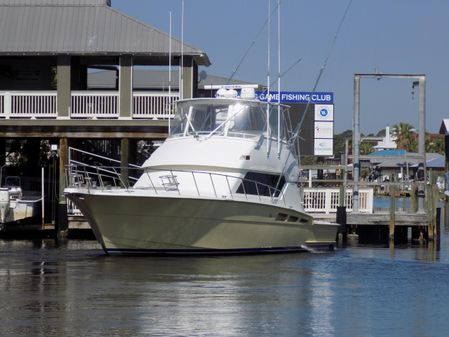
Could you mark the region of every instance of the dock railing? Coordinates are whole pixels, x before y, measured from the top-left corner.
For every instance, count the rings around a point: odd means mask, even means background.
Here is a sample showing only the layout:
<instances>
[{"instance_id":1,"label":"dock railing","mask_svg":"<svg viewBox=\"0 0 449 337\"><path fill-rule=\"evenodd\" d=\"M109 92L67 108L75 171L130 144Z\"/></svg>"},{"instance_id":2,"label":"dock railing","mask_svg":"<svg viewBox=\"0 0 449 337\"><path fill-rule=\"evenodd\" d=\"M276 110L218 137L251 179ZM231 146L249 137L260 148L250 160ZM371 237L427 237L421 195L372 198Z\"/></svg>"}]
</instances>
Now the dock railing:
<instances>
[{"instance_id":1,"label":"dock railing","mask_svg":"<svg viewBox=\"0 0 449 337\"><path fill-rule=\"evenodd\" d=\"M336 188L304 188L303 193L303 198L304 208L306 212L317 213L323 213L328 214L337 212L337 207L339 204L340 189ZM359 212L364 213L373 213L373 188L359 189ZM346 190L345 194L344 203L348 212L352 212L352 190Z\"/></svg>"},{"instance_id":2,"label":"dock railing","mask_svg":"<svg viewBox=\"0 0 449 337\"><path fill-rule=\"evenodd\" d=\"M43 119L47 118L54 119L58 118L57 103L57 91L0 91L0 118L27 118L32 119L39 118ZM71 107L70 118L85 119L120 119L119 98L119 92L115 91L72 91L71 96ZM166 92L133 92L133 105L132 118L139 119L160 119L172 118L174 115L174 104L179 98L179 94L175 92L170 95Z\"/></svg>"}]
</instances>

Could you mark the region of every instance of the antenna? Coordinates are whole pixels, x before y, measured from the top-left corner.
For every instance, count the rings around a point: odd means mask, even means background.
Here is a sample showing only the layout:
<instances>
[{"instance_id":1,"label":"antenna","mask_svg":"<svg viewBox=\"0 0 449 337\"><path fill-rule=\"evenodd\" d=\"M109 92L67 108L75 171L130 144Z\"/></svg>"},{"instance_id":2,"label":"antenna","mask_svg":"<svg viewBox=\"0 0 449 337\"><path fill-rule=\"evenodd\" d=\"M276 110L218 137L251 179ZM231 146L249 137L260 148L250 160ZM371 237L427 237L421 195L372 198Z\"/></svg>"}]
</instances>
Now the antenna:
<instances>
[{"instance_id":1,"label":"antenna","mask_svg":"<svg viewBox=\"0 0 449 337\"><path fill-rule=\"evenodd\" d=\"M280 0L277 1L278 23L278 33L277 31L278 37L278 91L278 101L277 105L278 111L278 145L277 154L278 158L280 158L281 146L281 102L280 104L281 98L281 36L280 32L281 28L280 19L281 21L280 10Z\"/></svg>"},{"instance_id":2,"label":"antenna","mask_svg":"<svg viewBox=\"0 0 449 337\"><path fill-rule=\"evenodd\" d=\"M328 61L335 45L341 29L351 6L353 0L349 0L343 15L340 21L333 39L330 47L323 64L316 79L312 92L313 93L316 91L317 87L323 73L327 66ZM308 110L308 108L311 102L309 99L304 110L304 112L300 120L294 130L292 139L296 139L299 135L303 123Z\"/></svg>"},{"instance_id":3,"label":"antenna","mask_svg":"<svg viewBox=\"0 0 449 337\"><path fill-rule=\"evenodd\" d=\"M168 76L169 86L168 88L169 92L169 108L168 127L168 134L170 134L171 128L171 122L172 102L171 92L172 80L172 13L170 10L169 15L169 72Z\"/></svg>"},{"instance_id":4,"label":"antenna","mask_svg":"<svg viewBox=\"0 0 449 337\"><path fill-rule=\"evenodd\" d=\"M180 96L182 100L184 97L184 89L183 80L184 60L184 0L182 0L181 5L181 58L180 77Z\"/></svg>"},{"instance_id":5,"label":"antenna","mask_svg":"<svg viewBox=\"0 0 449 337\"><path fill-rule=\"evenodd\" d=\"M271 0L268 0L268 18L267 41L267 94L267 104L266 111L267 133L267 157L269 156L270 148L270 100L271 102L270 93L270 67L271 59L270 61L271 51L270 52L271 47Z\"/></svg>"}]
</instances>

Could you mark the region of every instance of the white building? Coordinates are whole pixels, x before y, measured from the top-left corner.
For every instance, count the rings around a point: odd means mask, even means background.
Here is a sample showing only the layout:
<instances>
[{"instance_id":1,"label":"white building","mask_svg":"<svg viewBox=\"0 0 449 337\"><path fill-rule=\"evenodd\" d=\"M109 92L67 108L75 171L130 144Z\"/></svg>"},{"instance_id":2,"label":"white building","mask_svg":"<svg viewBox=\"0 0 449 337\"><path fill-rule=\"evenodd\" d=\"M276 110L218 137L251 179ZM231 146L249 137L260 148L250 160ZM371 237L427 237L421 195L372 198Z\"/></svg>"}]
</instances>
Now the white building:
<instances>
[{"instance_id":1,"label":"white building","mask_svg":"<svg viewBox=\"0 0 449 337\"><path fill-rule=\"evenodd\" d=\"M375 151L387 150L392 149L397 149L396 138L390 131L390 127L386 126L385 132L385 136L383 137L381 141L380 141L373 147Z\"/></svg>"}]
</instances>

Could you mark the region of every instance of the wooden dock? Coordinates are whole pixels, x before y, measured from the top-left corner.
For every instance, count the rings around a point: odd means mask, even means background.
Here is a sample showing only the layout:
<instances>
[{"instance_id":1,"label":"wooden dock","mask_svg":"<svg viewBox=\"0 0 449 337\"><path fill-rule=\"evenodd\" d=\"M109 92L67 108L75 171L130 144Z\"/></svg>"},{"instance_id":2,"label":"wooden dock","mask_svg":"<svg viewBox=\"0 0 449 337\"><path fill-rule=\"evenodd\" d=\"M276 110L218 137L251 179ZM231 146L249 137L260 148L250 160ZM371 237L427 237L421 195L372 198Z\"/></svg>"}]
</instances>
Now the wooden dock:
<instances>
[{"instance_id":1,"label":"wooden dock","mask_svg":"<svg viewBox=\"0 0 449 337\"><path fill-rule=\"evenodd\" d=\"M389 226L390 220L390 212L378 212L369 214L365 213L356 213L358 214L348 213L347 218L346 225L366 225L385 226ZM397 212L395 215L395 226L428 226L428 219L426 213L415 213ZM314 219L321 221L325 221L336 222L336 213L327 214L317 213L313 215Z\"/></svg>"}]
</instances>

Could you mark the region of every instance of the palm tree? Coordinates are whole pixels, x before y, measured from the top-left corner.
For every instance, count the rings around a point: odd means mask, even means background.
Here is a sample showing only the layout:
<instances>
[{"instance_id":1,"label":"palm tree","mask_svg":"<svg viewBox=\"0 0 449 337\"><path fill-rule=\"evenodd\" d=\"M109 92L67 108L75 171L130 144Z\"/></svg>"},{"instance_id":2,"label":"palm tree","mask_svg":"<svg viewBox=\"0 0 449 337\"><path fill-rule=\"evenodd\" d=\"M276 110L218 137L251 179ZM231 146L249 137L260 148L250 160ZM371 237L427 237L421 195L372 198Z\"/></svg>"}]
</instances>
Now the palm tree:
<instances>
[{"instance_id":1,"label":"palm tree","mask_svg":"<svg viewBox=\"0 0 449 337\"><path fill-rule=\"evenodd\" d=\"M410 123L401 122L393 126L393 133L396 138L396 142L398 149L403 149L409 152L417 152L417 138L416 133L414 128Z\"/></svg>"}]
</instances>

